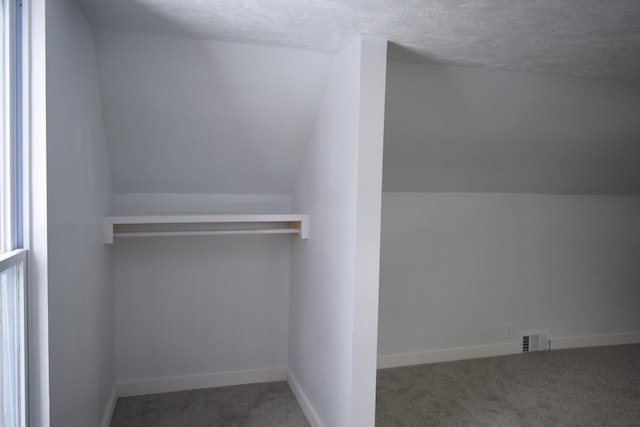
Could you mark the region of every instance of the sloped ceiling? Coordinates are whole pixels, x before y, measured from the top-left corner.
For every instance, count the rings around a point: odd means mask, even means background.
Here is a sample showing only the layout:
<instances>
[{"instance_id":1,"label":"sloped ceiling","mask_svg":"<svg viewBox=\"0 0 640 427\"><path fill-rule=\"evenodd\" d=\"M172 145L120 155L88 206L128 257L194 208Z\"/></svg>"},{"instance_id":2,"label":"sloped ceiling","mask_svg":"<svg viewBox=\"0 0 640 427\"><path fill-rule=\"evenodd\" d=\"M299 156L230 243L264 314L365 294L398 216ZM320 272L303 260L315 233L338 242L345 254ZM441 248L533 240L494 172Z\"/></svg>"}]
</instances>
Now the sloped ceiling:
<instances>
[{"instance_id":1,"label":"sloped ceiling","mask_svg":"<svg viewBox=\"0 0 640 427\"><path fill-rule=\"evenodd\" d=\"M390 39L383 186L385 191L518 192L589 194L640 194L640 84L640 1L623 0L434 0L430 1L288 0L109 0L79 0L94 25L114 189L118 193L290 193L311 130L333 53L361 34ZM487 69L453 67L446 64L478 66ZM599 78L577 79L561 75Z\"/></svg>"},{"instance_id":2,"label":"sloped ceiling","mask_svg":"<svg viewBox=\"0 0 640 427\"><path fill-rule=\"evenodd\" d=\"M400 63L390 63L387 72L383 190L388 191L421 192L515 192L519 193L640 195L640 88L639 84L526 73L472 68Z\"/></svg>"},{"instance_id":3,"label":"sloped ceiling","mask_svg":"<svg viewBox=\"0 0 640 427\"><path fill-rule=\"evenodd\" d=\"M640 1L631 0L315 0L79 0L96 28L170 35L184 35L232 41L275 45L329 52L335 52L359 35L387 39L399 48L392 51L394 59L477 66L486 68L516 70L640 81Z\"/></svg>"},{"instance_id":4,"label":"sloped ceiling","mask_svg":"<svg viewBox=\"0 0 640 427\"><path fill-rule=\"evenodd\" d=\"M102 90L103 110L110 154L114 193L290 193L323 90L331 55L283 48L223 43L186 38L98 31L95 36Z\"/></svg>"}]
</instances>

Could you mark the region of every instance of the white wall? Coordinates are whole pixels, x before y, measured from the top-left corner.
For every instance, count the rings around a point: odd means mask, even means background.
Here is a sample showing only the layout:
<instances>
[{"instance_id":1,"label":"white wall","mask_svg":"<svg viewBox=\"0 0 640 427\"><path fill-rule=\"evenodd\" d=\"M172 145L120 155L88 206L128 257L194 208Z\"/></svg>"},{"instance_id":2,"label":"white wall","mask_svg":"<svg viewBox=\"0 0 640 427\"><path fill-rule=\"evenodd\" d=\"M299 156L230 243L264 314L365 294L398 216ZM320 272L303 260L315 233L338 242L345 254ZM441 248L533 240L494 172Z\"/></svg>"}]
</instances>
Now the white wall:
<instances>
[{"instance_id":1,"label":"white wall","mask_svg":"<svg viewBox=\"0 0 640 427\"><path fill-rule=\"evenodd\" d=\"M155 380L170 377L200 376L233 371L286 368L287 359L290 238L285 236L211 236L205 237L118 239L114 246L114 283L116 295L116 333L118 382Z\"/></svg>"},{"instance_id":2,"label":"white wall","mask_svg":"<svg viewBox=\"0 0 640 427\"><path fill-rule=\"evenodd\" d=\"M382 182L385 100L387 57L387 41L362 39L361 62L359 136L357 165L356 242L353 342L352 363L353 372L351 391L351 426L373 426L375 421L376 375L376 361L380 260Z\"/></svg>"},{"instance_id":3,"label":"white wall","mask_svg":"<svg viewBox=\"0 0 640 427\"><path fill-rule=\"evenodd\" d=\"M44 0L31 0L22 3L23 11L28 17L28 22L24 24L27 35L23 41L28 70L24 94L28 104L28 113L23 118L25 126L24 138L28 148L25 157L28 175L23 183L26 189L25 210L28 214L25 220L25 243L29 250L28 272L29 290L28 295L29 369L29 417L33 426L49 427L49 372L48 289L48 243L47 220L47 149L46 66L46 13Z\"/></svg>"},{"instance_id":4,"label":"white wall","mask_svg":"<svg viewBox=\"0 0 640 427\"><path fill-rule=\"evenodd\" d=\"M291 194L206 194L180 193L176 194L166 193L140 193L114 194L112 205L112 211L114 215L194 214L201 213L230 214L279 214L291 212Z\"/></svg>"},{"instance_id":5,"label":"white wall","mask_svg":"<svg viewBox=\"0 0 640 427\"><path fill-rule=\"evenodd\" d=\"M102 231L103 217L108 214L111 200L111 181L102 115L98 76L92 29L75 2L68 0L52 0L46 4L47 84L48 262L51 426L99 426L108 406L115 379L113 296L111 281L111 256L109 248L105 246Z\"/></svg>"},{"instance_id":6,"label":"white wall","mask_svg":"<svg viewBox=\"0 0 640 427\"><path fill-rule=\"evenodd\" d=\"M296 241L293 245L291 271L289 357L289 372L292 385L313 423L334 427L373 425L375 413L375 351L377 320L378 271L377 266L379 235L376 220L380 214L382 128L386 43L357 40L338 53L334 58L314 129L300 171L293 196L293 210L310 214L310 237L308 241ZM361 270L368 261L373 277ZM371 102L371 106L363 107L361 101ZM371 215L370 222L365 220L365 215Z\"/></svg>"},{"instance_id":7,"label":"white wall","mask_svg":"<svg viewBox=\"0 0 640 427\"><path fill-rule=\"evenodd\" d=\"M314 119L331 57L330 54L276 47L218 42L193 38L97 31L97 46L108 140L112 163L114 193L213 193L236 194L290 193Z\"/></svg>"},{"instance_id":8,"label":"white wall","mask_svg":"<svg viewBox=\"0 0 640 427\"><path fill-rule=\"evenodd\" d=\"M330 54L275 47L218 42L200 39L119 32L98 31L97 48L114 189L113 211L116 215L174 213L286 213L291 211L291 192L318 105L331 58ZM232 371L287 369L290 238L274 236L235 236L184 239L118 240L115 245L116 335L118 380L130 390L148 387L179 387L180 380L166 380L189 376L212 379Z\"/></svg>"},{"instance_id":9,"label":"white wall","mask_svg":"<svg viewBox=\"0 0 640 427\"><path fill-rule=\"evenodd\" d=\"M552 338L633 333L640 333L640 311L636 308L640 297L638 282L640 272L640 197L497 194L465 194L383 193L383 204L379 339L379 355L386 355L480 345L504 343L506 321L512 321L515 341L523 331L549 330Z\"/></svg>"},{"instance_id":10,"label":"white wall","mask_svg":"<svg viewBox=\"0 0 640 427\"><path fill-rule=\"evenodd\" d=\"M211 236L185 238L117 239L114 245L114 285L116 296L117 377L120 384L119 392L131 395L196 387L205 387L245 381L260 381L274 377L269 371L285 371L287 364L290 256L290 236ZM291 212L291 194L186 194L151 193L147 194L114 194L112 209L114 215L170 214L185 213L275 214Z\"/></svg>"}]
</instances>

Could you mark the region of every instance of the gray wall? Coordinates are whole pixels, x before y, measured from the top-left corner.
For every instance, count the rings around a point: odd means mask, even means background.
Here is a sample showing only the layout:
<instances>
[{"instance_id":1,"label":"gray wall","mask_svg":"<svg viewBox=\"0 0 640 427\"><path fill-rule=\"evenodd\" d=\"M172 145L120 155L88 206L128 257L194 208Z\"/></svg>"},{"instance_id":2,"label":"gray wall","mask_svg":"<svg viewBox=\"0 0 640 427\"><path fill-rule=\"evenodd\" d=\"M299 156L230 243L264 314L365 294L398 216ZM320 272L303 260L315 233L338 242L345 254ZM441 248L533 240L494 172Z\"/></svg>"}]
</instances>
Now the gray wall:
<instances>
[{"instance_id":1,"label":"gray wall","mask_svg":"<svg viewBox=\"0 0 640 427\"><path fill-rule=\"evenodd\" d=\"M527 73L459 67L398 63L390 62L388 71L385 128L384 177L383 190L390 192L496 192L562 194L599 194L640 195L640 119L640 84Z\"/></svg>"}]
</instances>

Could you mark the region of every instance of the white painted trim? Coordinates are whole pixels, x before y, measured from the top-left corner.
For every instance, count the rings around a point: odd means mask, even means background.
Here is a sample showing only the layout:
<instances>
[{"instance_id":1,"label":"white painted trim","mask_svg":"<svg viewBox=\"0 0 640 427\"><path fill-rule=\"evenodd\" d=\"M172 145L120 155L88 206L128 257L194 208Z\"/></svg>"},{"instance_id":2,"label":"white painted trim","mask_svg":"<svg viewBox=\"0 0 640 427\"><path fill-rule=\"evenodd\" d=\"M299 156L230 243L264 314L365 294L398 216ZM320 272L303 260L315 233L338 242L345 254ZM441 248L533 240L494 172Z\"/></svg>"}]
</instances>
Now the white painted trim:
<instances>
[{"instance_id":1,"label":"white painted trim","mask_svg":"<svg viewBox=\"0 0 640 427\"><path fill-rule=\"evenodd\" d=\"M378 369L452 361L497 356L521 353L521 341L510 341L505 343L445 349L380 356L378 358ZM634 333L575 337L551 338L551 350L619 345L632 344L640 344L640 332Z\"/></svg>"},{"instance_id":2,"label":"white painted trim","mask_svg":"<svg viewBox=\"0 0 640 427\"><path fill-rule=\"evenodd\" d=\"M591 347L616 345L635 344L640 344L640 332L636 333L618 334L592 336L571 337L557 338L550 337L552 350L557 349L565 349Z\"/></svg>"},{"instance_id":3,"label":"white painted trim","mask_svg":"<svg viewBox=\"0 0 640 427\"><path fill-rule=\"evenodd\" d=\"M292 391L304 413L307 419L312 427L325 427L321 420L310 401L304 392L299 383L291 371L287 369L287 381Z\"/></svg>"},{"instance_id":4,"label":"white painted trim","mask_svg":"<svg viewBox=\"0 0 640 427\"><path fill-rule=\"evenodd\" d=\"M109 427L111 423L112 418L115 408L117 400L117 389L115 384L114 384L106 406L105 411L102 418L101 427Z\"/></svg>"},{"instance_id":5,"label":"white painted trim","mask_svg":"<svg viewBox=\"0 0 640 427\"><path fill-rule=\"evenodd\" d=\"M391 355L378 356L378 369L442 362L460 360L515 354L521 352L521 343L518 341L510 341L505 343L444 349Z\"/></svg>"},{"instance_id":6,"label":"white painted trim","mask_svg":"<svg viewBox=\"0 0 640 427\"><path fill-rule=\"evenodd\" d=\"M308 239L308 215L294 214L286 214L250 215L241 214L237 215L158 215L112 216L104 219L104 235L106 244L112 244L115 237L138 237L182 235L241 234L271 234L275 233L298 234L301 239ZM287 228L283 230L265 229L199 230L170 231L162 230L164 224L199 224L204 223L211 225L242 223L268 223L275 224L282 223ZM116 232L116 226L121 225L157 225L160 229L143 232L135 231L121 232Z\"/></svg>"},{"instance_id":7,"label":"white painted trim","mask_svg":"<svg viewBox=\"0 0 640 427\"><path fill-rule=\"evenodd\" d=\"M229 230L214 230L192 231L162 231L123 233L113 233L113 237L129 238L146 237L158 237L181 236L202 236L225 235L280 235L301 234L300 229L288 228L281 228L279 229L251 229Z\"/></svg>"},{"instance_id":8,"label":"white painted trim","mask_svg":"<svg viewBox=\"0 0 640 427\"><path fill-rule=\"evenodd\" d=\"M25 36L23 58L27 61L24 65L24 85L25 107L29 110L24 112L24 140L26 147L24 156L26 176L24 178L24 214L25 248L29 250L28 273L29 288L28 295L28 369L29 419L30 426L49 427L52 409L50 391L49 348L49 263L50 257L48 233L48 189L51 185L47 178L48 174L47 147L52 142L47 140L47 48L46 25L47 17L45 0L28 0L22 2L24 10L23 31Z\"/></svg>"},{"instance_id":9,"label":"white painted trim","mask_svg":"<svg viewBox=\"0 0 640 427\"><path fill-rule=\"evenodd\" d=\"M134 380L119 382L117 385L117 397L125 397L188 390L206 388L211 388L245 384L270 382L287 380L287 372L285 368L226 372L198 375Z\"/></svg>"},{"instance_id":10,"label":"white painted trim","mask_svg":"<svg viewBox=\"0 0 640 427\"><path fill-rule=\"evenodd\" d=\"M126 216L115 216L107 217L106 220L113 225L154 224L173 224L212 223L224 223L281 222L304 221L308 220L308 215L290 214L282 214L250 215L245 214L233 215L228 214L226 215L148 215Z\"/></svg>"}]
</instances>

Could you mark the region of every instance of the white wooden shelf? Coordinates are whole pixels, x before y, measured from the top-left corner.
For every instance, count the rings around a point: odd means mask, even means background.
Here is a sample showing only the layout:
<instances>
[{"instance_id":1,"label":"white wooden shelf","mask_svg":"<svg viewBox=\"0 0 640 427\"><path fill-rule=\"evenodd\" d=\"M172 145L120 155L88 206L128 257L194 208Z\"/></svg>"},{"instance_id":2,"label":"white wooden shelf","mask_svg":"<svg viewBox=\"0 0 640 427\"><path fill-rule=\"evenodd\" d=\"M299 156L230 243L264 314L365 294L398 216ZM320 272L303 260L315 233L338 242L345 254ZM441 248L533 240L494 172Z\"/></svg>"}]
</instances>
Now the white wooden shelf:
<instances>
[{"instance_id":1,"label":"white wooden shelf","mask_svg":"<svg viewBox=\"0 0 640 427\"><path fill-rule=\"evenodd\" d=\"M272 234L282 234L297 235L302 239L308 239L308 215L281 214L279 215L163 215L141 216L115 216L105 218L104 228L105 244L113 244L114 238L135 237L188 236L213 235Z\"/></svg>"}]
</instances>

